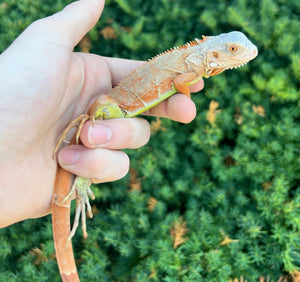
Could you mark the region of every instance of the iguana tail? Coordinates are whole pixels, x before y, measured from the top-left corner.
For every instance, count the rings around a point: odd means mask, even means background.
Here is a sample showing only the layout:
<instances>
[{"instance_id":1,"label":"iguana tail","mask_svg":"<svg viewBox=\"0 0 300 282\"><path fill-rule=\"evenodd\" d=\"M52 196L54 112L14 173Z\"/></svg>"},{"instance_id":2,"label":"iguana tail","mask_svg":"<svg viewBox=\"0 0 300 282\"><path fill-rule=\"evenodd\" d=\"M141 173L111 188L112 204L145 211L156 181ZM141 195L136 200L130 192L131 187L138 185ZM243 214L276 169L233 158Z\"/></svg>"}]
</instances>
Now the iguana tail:
<instances>
[{"instance_id":1,"label":"iguana tail","mask_svg":"<svg viewBox=\"0 0 300 282\"><path fill-rule=\"evenodd\" d=\"M74 175L64 170L59 166L58 166L54 188L53 196L52 201L52 221L53 235L56 254L57 261L59 268L60 274L63 282L78 282L80 281L77 270L74 257L71 240L68 240L70 233L70 211L71 199L66 200L63 204L60 204L65 198L69 193L74 179Z\"/></svg>"}]
</instances>

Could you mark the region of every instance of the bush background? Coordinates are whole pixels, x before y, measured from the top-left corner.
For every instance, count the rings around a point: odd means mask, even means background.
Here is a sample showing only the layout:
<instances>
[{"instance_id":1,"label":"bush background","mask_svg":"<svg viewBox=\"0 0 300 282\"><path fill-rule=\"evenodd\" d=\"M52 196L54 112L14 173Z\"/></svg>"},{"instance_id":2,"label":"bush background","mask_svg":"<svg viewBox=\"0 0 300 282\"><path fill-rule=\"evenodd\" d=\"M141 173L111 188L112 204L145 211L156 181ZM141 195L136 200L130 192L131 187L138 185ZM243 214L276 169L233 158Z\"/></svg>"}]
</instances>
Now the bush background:
<instances>
[{"instance_id":1,"label":"bush background","mask_svg":"<svg viewBox=\"0 0 300 282\"><path fill-rule=\"evenodd\" d=\"M89 238L83 241L80 230L73 241L79 273L83 281L227 281L244 278L250 281L258 281L259 277L276 281L284 278L288 281L299 281L300 267L300 97L299 89L300 75L300 5L298 0L227 1L139 0L108 0L102 17L93 30L86 36L77 49L103 55L136 59L147 59L164 50L184 43L202 35L213 35L234 30L244 31L259 48L259 56L252 63L238 70L229 71L205 81L205 89L193 96L198 112L197 119L187 126L167 120L150 118L152 133L151 141L142 149L129 151L132 169L127 177L120 181L95 187L96 200L92 202L96 217L88 222ZM28 220L0 231L0 281L60 281L54 253L50 216L36 220ZM0 52L7 48L20 32L36 19L49 15L61 9L71 1L61 0L36 1L32 0L5 0L0 2Z\"/></svg>"}]
</instances>

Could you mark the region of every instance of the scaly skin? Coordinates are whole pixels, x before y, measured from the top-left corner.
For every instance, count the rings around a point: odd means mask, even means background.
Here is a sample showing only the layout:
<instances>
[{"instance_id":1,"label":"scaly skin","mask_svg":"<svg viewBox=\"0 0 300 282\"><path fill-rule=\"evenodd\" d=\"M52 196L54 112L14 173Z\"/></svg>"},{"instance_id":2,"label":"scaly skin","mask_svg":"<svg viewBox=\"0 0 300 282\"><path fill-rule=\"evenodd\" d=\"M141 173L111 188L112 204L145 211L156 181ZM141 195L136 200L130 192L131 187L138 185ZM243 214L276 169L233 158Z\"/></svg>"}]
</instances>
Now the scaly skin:
<instances>
[{"instance_id":1,"label":"scaly skin","mask_svg":"<svg viewBox=\"0 0 300 282\"><path fill-rule=\"evenodd\" d=\"M59 166L58 167L56 176L55 187L55 194L53 194L52 213L52 221L54 242L56 251L57 262L59 267L61 276L63 281L73 281L75 282L80 281L77 271L73 253L72 245L70 240L68 240L70 227L70 210L71 200L69 199L62 204L61 203L69 192L72 185L74 179L74 175L64 170Z\"/></svg>"},{"instance_id":2,"label":"scaly skin","mask_svg":"<svg viewBox=\"0 0 300 282\"><path fill-rule=\"evenodd\" d=\"M71 143L78 143L81 128L86 120L133 117L153 107L177 92L190 96L189 86L202 78L216 75L227 69L231 69L244 65L257 56L257 48L246 37L243 33L235 31L217 36L205 37L201 40L196 40L181 47L170 50L155 57L128 76L106 95L99 96L89 108L86 114L80 116L70 123L59 140L54 151L54 156L57 151L61 142L65 139L67 132L73 127L79 127ZM87 206L88 215L92 217L89 201L89 194L93 199L93 194L90 189L90 180L77 176L72 186L74 177L69 173L58 167L54 188L52 206L53 228L54 240L58 264L63 281L79 281L70 239L74 236L79 220L80 215L82 212L82 226L84 237L87 237L85 222L85 206ZM70 234L70 197L76 193L76 213L73 227Z\"/></svg>"}]
</instances>

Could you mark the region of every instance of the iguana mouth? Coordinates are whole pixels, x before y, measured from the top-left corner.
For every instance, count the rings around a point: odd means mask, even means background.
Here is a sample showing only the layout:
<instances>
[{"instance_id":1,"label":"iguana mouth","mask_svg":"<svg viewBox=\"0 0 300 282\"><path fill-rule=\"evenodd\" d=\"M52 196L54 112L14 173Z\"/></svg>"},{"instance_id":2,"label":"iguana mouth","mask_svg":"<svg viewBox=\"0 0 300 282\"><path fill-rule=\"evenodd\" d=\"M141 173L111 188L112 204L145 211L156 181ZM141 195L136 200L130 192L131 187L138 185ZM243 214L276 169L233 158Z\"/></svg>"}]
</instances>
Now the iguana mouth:
<instances>
[{"instance_id":1,"label":"iguana mouth","mask_svg":"<svg viewBox=\"0 0 300 282\"><path fill-rule=\"evenodd\" d=\"M240 64L238 64L235 66L228 68L229 69L234 69L239 68L245 65L250 61L254 59L258 54L258 50L255 45L255 49L253 49L252 53L249 53L251 54L247 57L246 57L244 62Z\"/></svg>"},{"instance_id":2,"label":"iguana mouth","mask_svg":"<svg viewBox=\"0 0 300 282\"><path fill-rule=\"evenodd\" d=\"M225 69L236 69L242 67L248 63L248 62L252 60L257 56L258 52L256 49L253 53L253 55L246 58L245 61L245 62L238 64L235 65L234 63L233 66L232 66L228 68Z\"/></svg>"},{"instance_id":3,"label":"iguana mouth","mask_svg":"<svg viewBox=\"0 0 300 282\"><path fill-rule=\"evenodd\" d=\"M229 69L237 69L241 67L242 67L248 63L242 63L242 64L228 68Z\"/></svg>"}]
</instances>

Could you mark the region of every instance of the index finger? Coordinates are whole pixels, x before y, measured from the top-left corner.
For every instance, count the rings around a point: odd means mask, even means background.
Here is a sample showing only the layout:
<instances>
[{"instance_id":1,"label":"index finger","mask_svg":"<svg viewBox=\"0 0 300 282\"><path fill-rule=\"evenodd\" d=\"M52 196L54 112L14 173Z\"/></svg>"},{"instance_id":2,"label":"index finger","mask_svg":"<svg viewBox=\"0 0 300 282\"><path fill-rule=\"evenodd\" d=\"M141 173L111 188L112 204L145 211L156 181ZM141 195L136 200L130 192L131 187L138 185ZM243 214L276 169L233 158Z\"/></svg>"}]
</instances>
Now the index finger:
<instances>
[{"instance_id":1,"label":"index finger","mask_svg":"<svg viewBox=\"0 0 300 282\"><path fill-rule=\"evenodd\" d=\"M111 75L112 81L112 86L115 87L123 78L127 76L134 71L140 66L146 63L145 61L139 61L127 59L108 57L104 57L105 56L102 57L108 66Z\"/></svg>"}]
</instances>

